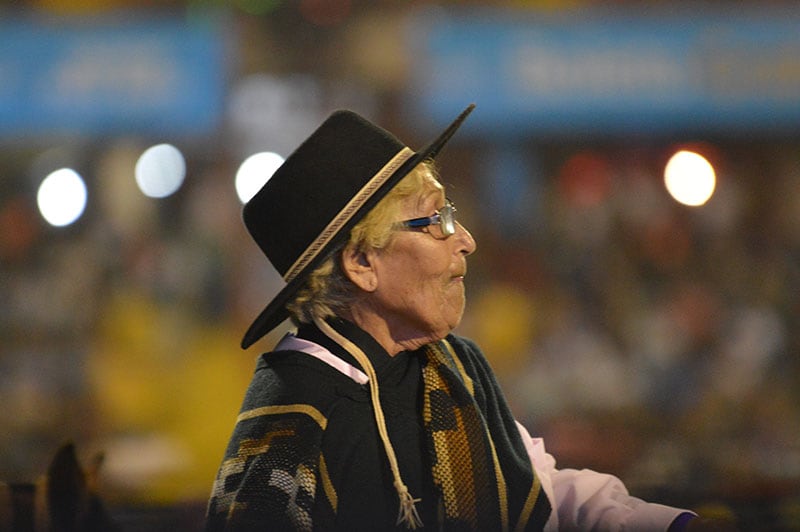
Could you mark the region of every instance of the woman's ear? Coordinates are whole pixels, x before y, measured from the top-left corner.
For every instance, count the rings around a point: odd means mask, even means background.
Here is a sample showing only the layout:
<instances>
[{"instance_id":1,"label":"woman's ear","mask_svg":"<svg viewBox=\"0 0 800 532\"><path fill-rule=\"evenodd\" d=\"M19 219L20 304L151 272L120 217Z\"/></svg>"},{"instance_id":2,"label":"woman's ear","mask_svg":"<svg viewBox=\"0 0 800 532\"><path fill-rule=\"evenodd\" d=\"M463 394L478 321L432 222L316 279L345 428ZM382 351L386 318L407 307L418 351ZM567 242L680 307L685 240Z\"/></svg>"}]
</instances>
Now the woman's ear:
<instances>
[{"instance_id":1,"label":"woman's ear","mask_svg":"<svg viewBox=\"0 0 800 532\"><path fill-rule=\"evenodd\" d=\"M371 254L367 252L360 250L352 244L348 244L343 251L341 258L343 270L348 279L361 289L367 292L373 292L377 287L377 275L374 266Z\"/></svg>"}]
</instances>

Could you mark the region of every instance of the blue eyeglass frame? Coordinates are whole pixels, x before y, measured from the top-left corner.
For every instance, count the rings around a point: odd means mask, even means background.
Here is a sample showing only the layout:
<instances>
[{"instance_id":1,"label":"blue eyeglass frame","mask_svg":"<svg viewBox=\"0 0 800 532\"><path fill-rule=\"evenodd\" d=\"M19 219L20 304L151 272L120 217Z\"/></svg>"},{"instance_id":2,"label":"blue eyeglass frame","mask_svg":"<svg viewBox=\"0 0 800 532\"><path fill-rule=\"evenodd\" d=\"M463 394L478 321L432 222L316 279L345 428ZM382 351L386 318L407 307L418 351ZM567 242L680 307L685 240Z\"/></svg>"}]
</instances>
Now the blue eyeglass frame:
<instances>
[{"instance_id":1,"label":"blue eyeglass frame","mask_svg":"<svg viewBox=\"0 0 800 532\"><path fill-rule=\"evenodd\" d=\"M429 217L423 217L402 221L397 223L398 226L411 229L417 229L434 225L438 225L442 233L443 237L448 237L454 235L456 231L456 220L455 213L457 210L451 201L447 199L444 206Z\"/></svg>"}]
</instances>

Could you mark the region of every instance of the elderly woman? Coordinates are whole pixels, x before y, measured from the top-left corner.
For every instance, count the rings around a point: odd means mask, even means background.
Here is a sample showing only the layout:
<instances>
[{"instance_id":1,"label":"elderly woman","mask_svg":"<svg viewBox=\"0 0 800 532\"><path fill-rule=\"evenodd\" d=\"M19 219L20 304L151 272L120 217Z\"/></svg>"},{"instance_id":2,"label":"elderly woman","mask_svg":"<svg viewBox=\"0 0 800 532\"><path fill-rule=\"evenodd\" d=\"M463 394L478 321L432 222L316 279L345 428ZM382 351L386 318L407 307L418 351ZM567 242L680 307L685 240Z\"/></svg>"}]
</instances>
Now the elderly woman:
<instances>
[{"instance_id":1,"label":"elderly woman","mask_svg":"<svg viewBox=\"0 0 800 532\"><path fill-rule=\"evenodd\" d=\"M617 478L588 471L557 470L541 441L533 439L515 420L484 356L474 343L451 334L464 314L466 258L477 249L473 237L455 218L456 210L439 181L432 160L473 108L469 107L431 145L415 153L389 133L347 110L333 114L291 156L243 210L249 233L288 283L254 322L241 344L245 349L290 316L298 330L285 336L271 352L261 356L212 491L207 518L208 530L382 530L415 528L482 531L509 530L601 529L658 530L682 527L694 514L632 498Z\"/></svg>"}]
</instances>

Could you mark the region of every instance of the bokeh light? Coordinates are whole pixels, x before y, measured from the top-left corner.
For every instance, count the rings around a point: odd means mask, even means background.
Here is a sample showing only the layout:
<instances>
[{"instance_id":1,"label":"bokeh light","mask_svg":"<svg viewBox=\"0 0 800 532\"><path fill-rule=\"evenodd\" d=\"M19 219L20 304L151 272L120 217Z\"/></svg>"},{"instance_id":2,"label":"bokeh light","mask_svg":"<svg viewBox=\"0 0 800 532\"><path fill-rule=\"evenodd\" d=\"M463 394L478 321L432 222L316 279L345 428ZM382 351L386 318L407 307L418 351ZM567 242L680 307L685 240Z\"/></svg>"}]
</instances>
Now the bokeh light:
<instances>
[{"instance_id":1,"label":"bokeh light","mask_svg":"<svg viewBox=\"0 0 800 532\"><path fill-rule=\"evenodd\" d=\"M691 151L681 150L676 153L669 159L664 171L664 182L669 193L677 202L690 206L700 206L706 203L713 195L716 185L716 177L714 169L708 160L700 154Z\"/></svg>"},{"instance_id":2,"label":"bokeh light","mask_svg":"<svg viewBox=\"0 0 800 532\"><path fill-rule=\"evenodd\" d=\"M182 186L186 172L186 165L182 153L175 147L169 144L160 144L148 148L139 158L135 167L135 178L140 189L146 196L154 198L164 198L173 194Z\"/></svg>"},{"instance_id":3,"label":"bokeh light","mask_svg":"<svg viewBox=\"0 0 800 532\"><path fill-rule=\"evenodd\" d=\"M37 195L37 205L42 216L51 226L62 227L72 224L83 214L87 201L87 188L82 178L75 170L68 168L62 168L51 173L41 182Z\"/></svg>"},{"instance_id":4,"label":"bokeh light","mask_svg":"<svg viewBox=\"0 0 800 532\"><path fill-rule=\"evenodd\" d=\"M249 157L242 163L237 172L235 179L235 186L238 197L242 203L246 203L258 192L274 173L284 162L284 158L273 152L260 152Z\"/></svg>"}]
</instances>

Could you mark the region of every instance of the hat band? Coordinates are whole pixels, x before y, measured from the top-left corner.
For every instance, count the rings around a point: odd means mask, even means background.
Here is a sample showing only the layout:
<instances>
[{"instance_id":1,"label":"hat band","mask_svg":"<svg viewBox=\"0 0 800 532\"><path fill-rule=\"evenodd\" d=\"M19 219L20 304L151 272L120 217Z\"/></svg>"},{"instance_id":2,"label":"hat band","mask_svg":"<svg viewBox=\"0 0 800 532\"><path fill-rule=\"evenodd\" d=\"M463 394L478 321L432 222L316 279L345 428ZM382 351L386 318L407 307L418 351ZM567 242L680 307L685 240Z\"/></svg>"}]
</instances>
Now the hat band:
<instances>
[{"instance_id":1,"label":"hat band","mask_svg":"<svg viewBox=\"0 0 800 532\"><path fill-rule=\"evenodd\" d=\"M332 220L289 269L283 277L287 283L292 281L309 263L313 261L320 252L352 217L355 212L380 188L395 171L415 153L411 149L404 147L380 170L371 178Z\"/></svg>"}]
</instances>

